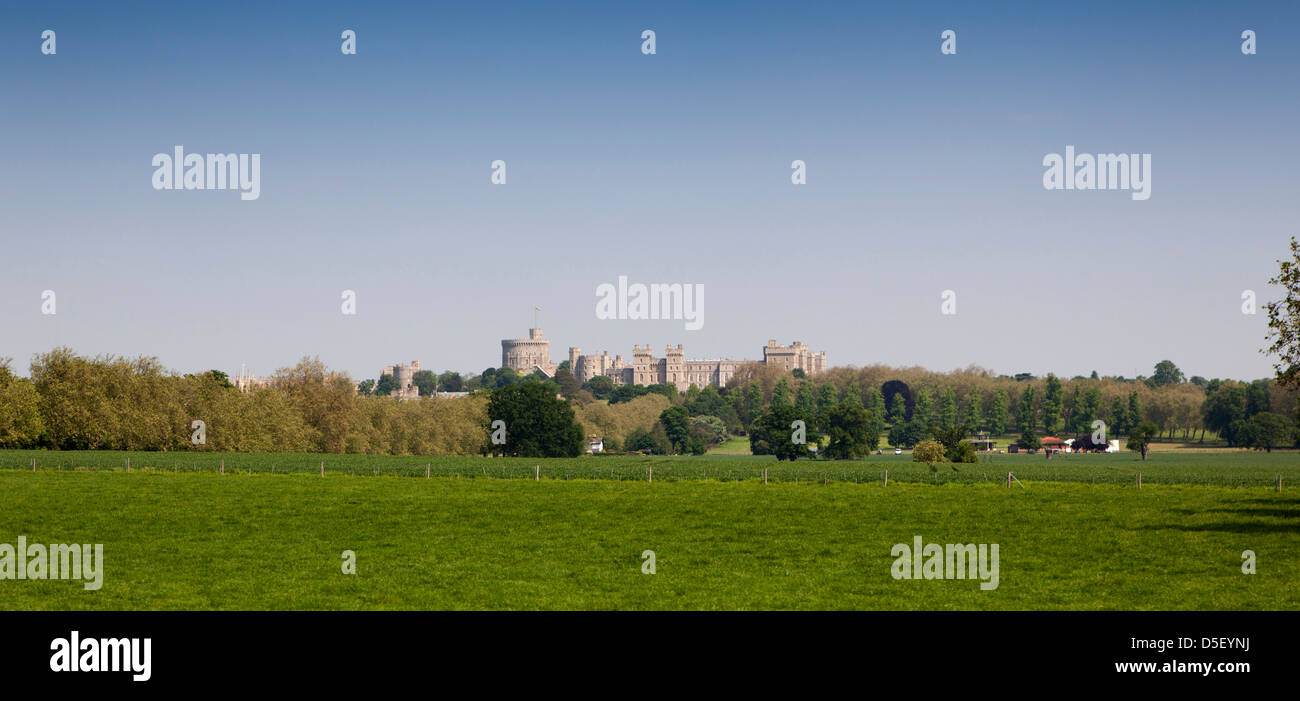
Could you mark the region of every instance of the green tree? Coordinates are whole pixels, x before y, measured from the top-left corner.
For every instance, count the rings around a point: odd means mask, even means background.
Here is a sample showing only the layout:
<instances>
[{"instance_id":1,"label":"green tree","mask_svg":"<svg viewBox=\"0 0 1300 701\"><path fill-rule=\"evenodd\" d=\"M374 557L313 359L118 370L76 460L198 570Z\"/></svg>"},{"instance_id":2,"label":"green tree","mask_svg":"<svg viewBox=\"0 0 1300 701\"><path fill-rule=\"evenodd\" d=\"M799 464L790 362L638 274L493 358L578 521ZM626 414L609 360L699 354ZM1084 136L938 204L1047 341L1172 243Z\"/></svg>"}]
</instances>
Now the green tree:
<instances>
[{"instance_id":1,"label":"green tree","mask_svg":"<svg viewBox=\"0 0 1300 701\"><path fill-rule=\"evenodd\" d=\"M1008 399L1005 390L997 389L990 402L988 421L989 433L996 436L1004 435L1008 427L1007 421L1008 415Z\"/></svg>"},{"instance_id":2,"label":"green tree","mask_svg":"<svg viewBox=\"0 0 1300 701\"><path fill-rule=\"evenodd\" d=\"M795 403L796 408L805 413L810 415L817 413L817 404L815 392L811 383L807 382L802 382L796 392Z\"/></svg>"},{"instance_id":3,"label":"green tree","mask_svg":"<svg viewBox=\"0 0 1300 701\"><path fill-rule=\"evenodd\" d=\"M922 462L927 464L934 470L935 464L944 461L944 448L942 444L933 440L923 440L914 447L912 453L912 458L913 462Z\"/></svg>"},{"instance_id":4,"label":"green tree","mask_svg":"<svg viewBox=\"0 0 1300 701\"><path fill-rule=\"evenodd\" d=\"M396 380L391 374L383 373L380 377L373 390L373 394L379 396L389 396L395 390L400 389Z\"/></svg>"},{"instance_id":5,"label":"green tree","mask_svg":"<svg viewBox=\"0 0 1300 701\"><path fill-rule=\"evenodd\" d=\"M1085 433L1091 431L1092 422L1100 418L1102 399L1100 388L1094 386L1085 391L1072 412L1077 433Z\"/></svg>"},{"instance_id":6,"label":"green tree","mask_svg":"<svg viewBox=\"0 0 1300 701\"><path fill-rule=\"evenodd\" d=\"M578 382L568 370L556 370L554 377L554 381L559 387L560 393L567 399L571 399L575 397L581 388Z\"/></svg>"},{"instance_id":7,"label":"green tree","mask_svg":"<svg viewBox=\"0 0 1300 701\"><path fill-rule=\"evenodd\" d=\"M774 455L780 460L795 460L801 457L811 457L808 445L817 443L819 437L815 430L815 418L803 414L791 405L781 406L771 406L768 411L756 419L749 433L752 453L756 455ZM793 425L795 421L804 421L802 441L797 440L799 431Z\"/></svg>"},{"instance_id":8,"label":"green tree","mask_svg":"<svg viewBox=\"0 0 1300 701\"><path fill-rule=\"evenodd\" d=\"M1130 432L1127 444L1127 449L1140 452L1143 462L1147 459L1150 443L1157 436L1159 429L1154 423L1143 421Z\"/></svg>"},{"instance_id":9,"label":"green tree","mask_svg":"<svg viewBox=\"0 0 1300 701\"><path fill-rule=\"evenodd\" d=\"M754 381L749 383L745 390L746 422L748 428L763 412L763 396L761 387L758 382Z\"/></svg>"},{"instance_id":10,"label":"green tree","mask_svg":"<svg viewBox=\"0 0 1300 701\"><path fill-rule=\"evenodd\" d=\"M1290 240L1291 259L1287 260L1277 260L1279 272L1267 282L1282 288L1284 295L1282 300L1267 302L1264 307L1268 317L1268 333L1265 339L1272 343L1263 352L1275 358L1274 367L1278 383L1287 388L1300 387L1300 244L1293 235Z\"/></svg>"},{"instance_id":11,"label":"green tree","mask_svg":"<svg viewBox=\"0 0 1300 701\"><path fill-rule=\"evenodd\" d=\"M465 384L463 376L459 372L449 371L445 371L437 376L437 382L436 386L438 391L447 392L460 392L465 391Z\"/></svg>"},{"instance_id":12,"label":"green tree","mask_svg":"<svg viewBox=\"0 0 1300 701\"><path fill-rule=\"evenodd\" d=\"M597 399L608 399L614 391L614 384L611 378L603 376L596 376L587 381L583 386L588 391Z\"/></svg>"},{"instance_id":13,"label":"green tree","mask_svg":"<svg viewBox=\"0 0 1300 701\"><path fill-rule=\"evenodd\" d=\"M1296 423L1288 417L1274 412L1261 412L1252 417L1249 421L1252 425L1249 430L1251 447L1261 449L1271 453L1272 447L1287 447L1295 444L1296 436Z\"/></svg>"},{"instance_id":14,"label":"green tree","mask_svg":"<svg viewBox=\"0 0 1300 701\"><path fill-rule=\"evenodd\" d=\"M1128 416L1128 411L1126 403L1121 396L1117 395L1112 398L1108 430L1111 434L1116 436L1128 433L1130 423Z\"/></svg>"},{"instance_id":15,"label":"green tree","mask_svg":"<svg viewBox=\"0 0 1300 701\"><path fill-rule=\"evenodd\" d=\"M706 448L722 444L727 440L729 434L726 424L719 417L707 415L700 415L690 417L690 430L692 439L700 441Z\"/></svg>"},{"instance_id":16,"label":"green tree","mask_svg":"<svg viewBox=\"0 0 1300 701\"><path fill-rule=\"evenodd\" d=\"M432 370L420 370L412 373L412 382L417 388L419 396L429 396L436 392L438 383L437 376Z\"/></svg>"},{"instance_id":17,"label":"green tree","mask_svg":"<svg viewBox=\"0 0 1300 701\"><path fill-rule=\"evenodd\" d=\"M1246 389L1242 385L1224 383L1206 397L1201 406L1201 411L1204 425L1211 430L1215 431L1231 445L1241 445L1240 439L1235 430L1245 424L1240 423L1248 417L1248 408L1249 400Z\"/></svg>"},{"instance_id":18,"label":"green tree","mask_svg":"<svg viewBox=\"0 0 1300 701\"><path fill-rule=\"evenodd\" d=\"M358 385L358 393L365 396L369 396L373 394L376 383L375 379L364 379Z\"/></svg>"},{"instance_id":19,"label":"green tree","mask_svg":"<svg viewBox=\"0 0 1300 701\"><path fill-rule=\"evenodd\" d=\"M984 414L982 406L982 399L980 390L977 387L970 390L967 397L963 421L972 431L978 432L984 427L985 423Z\"/></svg>"},{"instance_id":20,"label":"green tree","mask_svg":"<svg viewBox=\"0 0 1300 701\"><path fill-rule=\"evenodd\" d=\"M504 421L506 429L506 444L490 446L493 451L504 455L523 457L576 457L582 454L584 447L583 427L575 421L574 411L564 400L560 399L543 383L526 382L503 387L492 392L488 406L489 421Z\"/></svg>"},{"instance_id":21,"label":"green tree","mask_svg":"<svg viewBox=\"0 0 1300 701\"><path fill-rule=\"evenodd\" d=\"M955 391L951 388L946 388L941 396L938 417L938 423L944 427L950 427L958 424L958 409Z\"/></svg>"},{"instance_id":22,"label":"green tree","mask_svg":"<svg viewBox=\"0 0 1300 701\"><path fill-rule=\"evenodd\" d=\"M1127 430L1131 432L1140 424L1142 417L1141 405L1137 391L1135 390L1130 392L1128 400L1128 410L1126 426Z\"/></svg>"},{"instance_id":23,"label":"green tree","mask_svg":"<svg viewBox=\"0 0 1300 701\"><path fill-rule=\"evenodd\" d=\"M660 413L659 420L675 452L680 453L686 452L687 444L691 437L691 425L689 413L684 406L671 406Z\"/></svg>"},{"instance_id":24,"label":"green tree","mask_svg":"<svg viewBox=\"0 0 1300 701\"><path fill-rule=\"evenodd\" d=\"M0 358L0 448L27 448L36 446L43 431L43 423L40 412L40 396L32 382L28 379L15 377L9 368L10 358Z\"/></svg>"},{"instance_id":25,"label":"green tree","mask_svg":"<svg viewBox=\"0 0 1300 701\"><path fill-rule=\"evenodd\" d=\"M1170 360L1162 360L1155 365L1152 377L1147 382L1149 386L1155 388L1178 384L1184 382L1184 376L1181 370Z\"/></svg>"},{"instance_id":26,"label":"green tree","mask_svg":"<svg viewBox=\"0 0 1300 701\"><path fill-rule=\"evenodd\" d=\"M790 389L786 378L782 377L775 385L772 392L772 396L770 406L788 406L790 403Z\"/></svg>"},{"instance_id":27,"label":"green tree","mask_svg":"<svg viewBox=\"0 0 1300 701\"><path fill-rule=\"evenodd\" d=\"M1026 385L1017 410L1017 428L1021 434L1032 434L1036 432L1037 422L1035 403L1035 388L1031 385Z\"/></svg>"},{"instance_id":28,"label":"green tree","mask_svg":"<svg viewBox=\"0 0 1300 701\"><path fill-rule=\"evenodd\" d=\"M1042 403L1042 419L1043 427L1048 435L1055 435L1062 427L1062 387L1058 378L1053 374L1049 373L1046 378L1046 385Z\"/></svg>"},{"instance_id":29,"label":"green tree","mask_svg":"<svg viewBox=\"0 0 1300 701\"><path fill-rule=\"evenodd\" d=\"M817 394L817 407L819 411L825 409L838 403L838 393L833 383L827 382L823 382L818 385Z\"/></svg>"},{"instance_id":30,"label":"green tree","mask_svg":"<svg viewBox=\"0 0 1300 701\"><path fill-rule=\"evenodd\" d=\"M868 410L849 404L842 404L823 410L819 418L820 429L830 440L825 452L826 457L833 459L852 459L865 457L879 445L879 436L874 415Z\"/></svg>"}]
</instances>

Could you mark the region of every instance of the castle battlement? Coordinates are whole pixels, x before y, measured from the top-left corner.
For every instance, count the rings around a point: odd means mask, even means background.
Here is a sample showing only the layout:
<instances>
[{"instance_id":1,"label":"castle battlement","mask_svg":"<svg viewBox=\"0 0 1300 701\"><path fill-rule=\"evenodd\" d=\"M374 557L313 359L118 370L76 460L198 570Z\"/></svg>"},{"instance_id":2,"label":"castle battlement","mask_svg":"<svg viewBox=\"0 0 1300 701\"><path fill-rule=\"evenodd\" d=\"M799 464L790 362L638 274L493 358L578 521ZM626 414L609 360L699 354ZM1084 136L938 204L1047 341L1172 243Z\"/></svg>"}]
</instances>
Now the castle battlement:
<instances>
[{"instance_id":1,"label":"castle battlement","mask_svg":"<svg viewBox=\"0 0 1300 701\"><path fill-rule=\"evenodd\" d=\"M754 361L728 359L685 359L684 344L666 345L663 358L654 357L651 344L633 346L633 364L626 364L622 355L610 357L607 350L598 354L583 354L581 347L568 347L569 370L580 384L599 376L609 377L615 385L634 385L671 384L684 392L693 384L697 386L725 386L742 363ZM559 367L550 361L548 340L542 337L540 329L530 329L529 339L502 340L502 367L510 367L524 375L540 370L550 378ZM800 369L810 375L825 371L825 352L813 353L803 342L797 341L790 346L781 346L772 338L763 349L763 362L789 370Z\"/></svg>"}]
</instances>

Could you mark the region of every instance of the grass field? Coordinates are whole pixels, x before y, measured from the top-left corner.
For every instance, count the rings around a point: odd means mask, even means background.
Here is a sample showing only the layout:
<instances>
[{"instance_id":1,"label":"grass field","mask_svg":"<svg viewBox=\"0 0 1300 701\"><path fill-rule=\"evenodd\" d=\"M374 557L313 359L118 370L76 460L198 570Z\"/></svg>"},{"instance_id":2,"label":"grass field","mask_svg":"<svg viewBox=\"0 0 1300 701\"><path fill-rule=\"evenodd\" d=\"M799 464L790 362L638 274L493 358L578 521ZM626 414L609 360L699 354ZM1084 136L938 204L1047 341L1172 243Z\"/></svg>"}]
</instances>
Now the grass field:
<instances>
[{"instance_id":1,"label":"grass field","mask_svg":"<svg viewBox=\"0 0 1300 701\"><path fill-rule=\"evenodd\" d=\"M1265 488L1037 483L1009 490L988 484L897 484L683 481L424 479L341 475L200 473L0 470L0 542L104 543L104 588L86 592L78 581L0 581L0 608L10 609L1272 609L1300 608L1300 492ZM977 580L897 581L890 576L891 548L920 534L927 543L997 543L1000 547L1000 585L993 591L980 591ZM356 551L357 575L343 575L340 567L342 550ZM1258 556L1258 575L1241 574L1242 550ZM641 574L642 551L656 551L657 574Z\"/></svg>"},{"instance_id":2,"label":"grass field","mask_svg":"<svg viewBox=\"0 0 1300 701\"><path fill-rule=\"evenodd\" d=\"M540 466L543 478L646 481L652 468L655 481L700 480L760 480L767 469L769 481L874 483L883 481L883 472L888 469L890 482L1003 484L1008 470L1023 482L1049 481L1094 484L1133 485L1140 470L1145 484L1170 484L1263 487L1274 485L1280 475L1284 483L1300 487L1300 453L1292 450L1269 453L1242 450L1182 451L1172 449L1151 454L1145 463L1135 453L1058 455L1048 461L1044 455L1008 454L981 456L981 463L959 466L959 472L942 465L933 474L927 465L912 462L910 453L875 455L864 461L815 461L779 462L770 456L715 454L700 456L585 456L571 459L387 456L383 455L253 454L193 452L52 451L0 450L0 470L30 471L34 460L40 470L125 470L128 458L133 470L185 473L219 473L223 462L228 473L318 473L323 461L326 474L425 477L427 465L430 476L455 477L534 478L534 466Z\"/></svg>"}]
</instances>

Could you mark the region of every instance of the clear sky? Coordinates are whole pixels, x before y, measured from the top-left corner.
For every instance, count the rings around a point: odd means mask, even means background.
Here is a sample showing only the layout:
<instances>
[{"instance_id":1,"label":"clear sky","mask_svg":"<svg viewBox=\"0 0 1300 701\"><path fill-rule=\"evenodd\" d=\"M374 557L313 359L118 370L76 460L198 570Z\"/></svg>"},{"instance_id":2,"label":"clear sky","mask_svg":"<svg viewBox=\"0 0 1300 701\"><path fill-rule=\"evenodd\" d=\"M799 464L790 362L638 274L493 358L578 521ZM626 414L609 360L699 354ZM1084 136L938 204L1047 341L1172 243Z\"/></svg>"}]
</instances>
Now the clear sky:
<instances>
[{"instance_id":1,"label":"clear sky","mask_svg":"<svg viewBox=\"0 0 1300 701\"><path fill-rule=\"evenodd\" d=\"M32 355L64 344L83 354L153 355L180 372L248 367L263 375L311 354L359 379L377 376L383 365L419 359L425 368L479 371L500 362L500 339L525 337L536 305L557 363L571 345L630 356L633 344L684 344L688 358L759 358L766 339L807 342L833 365L920 365L941 371L974 363L1002 373L1145 374L1166 357L1192 376L1268 377L1265 316L1241 314L1241 291L1276 297L1265 283L1300 227L1300 9L1292 2L889 3L843 2L499 2L488 3L1 3L0 33L0 350L24 374ZM178 145L190 152L261 153L261 197L243 202L234 191L156 191L151 158ZM1152 153L1152 198L1134 202L1125 191L1045 191L1042 159L1069 146L1083 153ZM595 289L623 274L633 282L704 284L705 326L688 332L681 321L597 320ZM490 162L506 160L508 184L492 186ZM357 291L357 315L339 313L343 289ZM944 29L957 31L957 55L939 53ZM957 292L957 315L940 314L943 290ZM344 29L357 31L357 55L340 53ZM1240 52L1244 29L1257 31L1258 54ZM46 288L57 292L57 315L39 313ZM807 185L792 185L790 163L807 163ZM57 32L57 54L40 53L44 29ZM644 29L656 31L657 54L640 53Z\"/></svg>"}]
</instances>

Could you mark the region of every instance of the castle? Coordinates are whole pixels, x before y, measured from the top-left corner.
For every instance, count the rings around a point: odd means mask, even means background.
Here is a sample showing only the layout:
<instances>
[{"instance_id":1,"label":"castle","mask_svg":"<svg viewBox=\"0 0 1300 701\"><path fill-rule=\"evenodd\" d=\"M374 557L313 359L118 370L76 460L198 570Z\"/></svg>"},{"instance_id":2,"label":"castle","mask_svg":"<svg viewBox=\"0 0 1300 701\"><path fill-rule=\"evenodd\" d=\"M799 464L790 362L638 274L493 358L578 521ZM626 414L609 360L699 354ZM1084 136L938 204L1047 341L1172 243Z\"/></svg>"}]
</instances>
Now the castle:
<instances>
[{"instance_id":1,"label":"castle","mask_svg":"<svg viewBox=\"0 0 1300 701\"><path fill-rule=\"evenodd\" d=\"M414 383L414 374L420 370L420 363L417 359L408 364L398 364L385 367L381 373L381 377L385 374L392 376L396 382L397 388L392 391L389 396L402 400L417 399L419 395L419 389Z\"/></svg>"},{"instance_id":2,"label":"castle","mask_svg":"<svg viewBox=\"0 0 1300 701\"><path fill-rule=\"evenodd\" d=\"M571 373L580 384L599 376L609 377L615 385L632 385L671 384L684 393L691 385L724 387L741 364L754 361L728 359L714 360L687 360L682 345L668 346L663 358L655 358L648 344L634 346L632 364L627 364L621 354L610 358L608 353L583 355L580 347L570 347L568 359ZM540 328L529 329L529 339L502 340L502 367L509 367L524 375L539 371L552 378L559 367L550 361L550 341L544 338ZM825 352L813 353L806 344L797 341L789 346L778 346L776 340L769 340L763 351L763 363L780 367L788 371L799 369L809 375L825 371Z\"/></svg>"}]
</instances>

